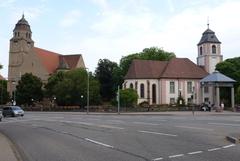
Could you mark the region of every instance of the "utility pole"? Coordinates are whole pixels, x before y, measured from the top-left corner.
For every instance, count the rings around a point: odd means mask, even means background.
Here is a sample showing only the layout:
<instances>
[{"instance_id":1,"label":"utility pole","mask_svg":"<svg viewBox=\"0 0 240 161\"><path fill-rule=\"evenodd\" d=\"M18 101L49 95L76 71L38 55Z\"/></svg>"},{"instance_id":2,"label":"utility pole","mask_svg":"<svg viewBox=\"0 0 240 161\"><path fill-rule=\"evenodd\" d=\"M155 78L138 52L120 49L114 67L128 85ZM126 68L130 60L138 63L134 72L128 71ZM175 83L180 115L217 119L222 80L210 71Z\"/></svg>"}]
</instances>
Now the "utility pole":
<instances>
[{"instance_id":1,"label":"utility pole","mask_svg":"<svg viewBox=\"0 0 240 161\"><path fill-rule=\"evenodd\" d=\"M118 85L118 88L117 98L118 104L118 114L120 114L120 90Z\"/></svg>"}]
</instances>

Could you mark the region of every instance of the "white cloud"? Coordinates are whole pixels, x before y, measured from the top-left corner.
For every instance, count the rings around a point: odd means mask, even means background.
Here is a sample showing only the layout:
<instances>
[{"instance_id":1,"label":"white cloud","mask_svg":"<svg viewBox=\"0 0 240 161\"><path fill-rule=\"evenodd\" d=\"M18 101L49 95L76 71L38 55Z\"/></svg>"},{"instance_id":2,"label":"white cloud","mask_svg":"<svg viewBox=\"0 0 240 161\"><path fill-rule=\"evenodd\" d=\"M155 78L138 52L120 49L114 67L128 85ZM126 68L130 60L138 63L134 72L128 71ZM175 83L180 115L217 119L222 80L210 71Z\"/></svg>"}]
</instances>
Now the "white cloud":
<instances>
[{"instance_id":1,"label":"white cloud","mask_svg":"<svg viewBox=\"0 0 240 161\"><path fill-rule=\"evenodd\" d=\"M167 0L169 7L170 12L174 12L175 10L175 8L173 4L172 0Z\"/></svg>"},{"instance_id":2,"label":"white cloud","mask_svg":"<svg viewBox=\"0 0 240 161\"><path fill-rule=\"evenodd\" d=\"M94 4L98 5L101 9L105 10L108 9L109 5L107 1L108 0L91 0Z\"/></svg>"},{"instance_id":3,"label":"white cloud","mask_svg":"<svg viewBox=\"0 0 240 161\"><path fill-rule=\"evenodd\" d=\"M70 27L72 26L78 22L81 15L81 12L78 10L73 10L69 12L65 15L60 23L61 26L64 27Z\"/></svg>"},{"instance_id":4,"label":"white cloud","mask_svg":"<svg viewBox=\"0 0 240 161\"><path fill-rule=\"evenodd\" d=\"M173 51L179 57L186 57L195 62L197 55L197 45L204 31L207 27L207 17L210 16L210 28L215 31L217 36L222 42L222 53L225 58L239 56L237 52L239 51L238 46L240 43L240 38L236 35L240 35L240 21L236 21L236 15L240 15L240 2L234 1L227 1L211 7L206 5L201 7L187 8L176 15L171 16L168 20L164 21L159 14L152 13L150 9L145 8L145 12L125 12L125 10L111 10L111 8L105 9L105 14L101 16L99 20L94 23L91 29L98 34L95 36L91 37L81 42L82 48L86 50L86 65L89 60L91 66L94 59L95 61L95 67L98 58L106 58L119 62L121 56L140 51L144 48L154 46L163 47L164 50L169 51ZM99 53L99 57L90 56ZM119 8L124 8L120 6Z\"/></svg>"},{"instance_id":5,"label":"white cloud","mask_svg":"<svg viewBox=\"0 0 240 161\"><path fill-rule=\"evenodd\" d=\"M0 0L0 7L8 7L13 5L16 1L17 0Z\"/></svg>"}]
</instances>

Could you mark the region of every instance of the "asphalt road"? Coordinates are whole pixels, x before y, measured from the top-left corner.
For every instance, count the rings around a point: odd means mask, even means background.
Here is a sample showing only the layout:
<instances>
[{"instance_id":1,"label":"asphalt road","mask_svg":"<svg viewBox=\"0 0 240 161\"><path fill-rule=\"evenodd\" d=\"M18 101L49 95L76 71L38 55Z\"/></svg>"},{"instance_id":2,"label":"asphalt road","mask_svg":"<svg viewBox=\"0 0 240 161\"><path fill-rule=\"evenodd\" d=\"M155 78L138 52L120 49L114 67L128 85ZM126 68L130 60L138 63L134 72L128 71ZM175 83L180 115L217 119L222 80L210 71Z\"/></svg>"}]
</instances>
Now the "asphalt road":
<instances>
[{"instance_id":1,"label":"asphalt road","mask_svg":"<svg viewBox=\"0 0 240 161\"><path fill-rule=\"evenodd\" d=\"M77 113L26 113L24 117L12 118L5 118L0 124L0 131L11 139L16 146L22 156L24 161L155 161L159 160L166 161L240 161L240 145L231 143L226 140L225 136L231 134L240 134L240 116L225 116L203 115L199 116L185 115L178 116L156 115L88 115Z\"/></svg>"}]
</instances>

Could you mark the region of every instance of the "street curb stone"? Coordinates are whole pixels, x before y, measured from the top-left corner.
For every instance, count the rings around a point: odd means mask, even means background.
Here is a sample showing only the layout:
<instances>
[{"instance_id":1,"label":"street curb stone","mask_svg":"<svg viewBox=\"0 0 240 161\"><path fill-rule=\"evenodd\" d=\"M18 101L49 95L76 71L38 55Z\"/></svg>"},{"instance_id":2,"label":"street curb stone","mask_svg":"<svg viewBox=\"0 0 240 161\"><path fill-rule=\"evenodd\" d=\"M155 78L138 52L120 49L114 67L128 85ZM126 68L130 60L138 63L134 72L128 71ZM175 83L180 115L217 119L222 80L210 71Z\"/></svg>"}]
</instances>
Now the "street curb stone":
<instances>
[{"instance_id":1,"label":"street curb stone","mask_svg":"<svg viewBox=\"0 0 240 161\"><path fill-rule=\"evenodd\" d=\"M236 144L240 142L240 139L237 138L232 136L226 136L226 139L232 143Z\"/></svg>"},{"instance_id":2,"label":"street curb stone","mask_svg":"<svg viewBox=\"0 0 240 161\"><path fill-rule=\"evenodd\" d=\"M0 153L0 160L9 161L22 161L22 160L18 152L13 144L4 134L0 133L0 150L1 148Z\"/></svg>"}]
</instances>

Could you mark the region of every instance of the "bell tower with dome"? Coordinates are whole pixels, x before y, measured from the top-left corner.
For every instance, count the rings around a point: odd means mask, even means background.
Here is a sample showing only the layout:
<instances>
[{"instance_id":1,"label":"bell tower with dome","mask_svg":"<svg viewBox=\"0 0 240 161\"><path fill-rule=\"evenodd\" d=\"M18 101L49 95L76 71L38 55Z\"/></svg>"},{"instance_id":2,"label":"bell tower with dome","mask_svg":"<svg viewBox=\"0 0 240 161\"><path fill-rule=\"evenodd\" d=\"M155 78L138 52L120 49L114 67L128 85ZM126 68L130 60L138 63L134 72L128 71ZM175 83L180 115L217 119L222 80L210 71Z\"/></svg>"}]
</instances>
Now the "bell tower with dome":
<instances>
[{"instance_id":1,"label":"bell tower with dome","mask_svg":"<svg viewBox=\"0 0 240 161\"><path fill-rule=\"evenodd\" d=\"M208 23L208 28L203 33L200 42L196 45L198 46L198 50L197 65L204 67L205 70L209 73L213 73L215 70L215 66L223 60L223 56L221 54L221 43L216 36L214 32L210 29L209 30L209 25Z\"/></svg>"},{"instance_id":2,"label":"bell tower with dome","mask_svg":"<svg viewBox=\"0 0 240 161\"><path fill-rule=\"evenodd\" d=\"M15 90L16 82L20 79L21 75L21 69L24 62L24 60L34 46L34 42L32 39L32 34L30 26L26 20L23 14L21 19L17 22L13 31L13 36L10 40L9 53L9 62L8 75L9 85L11 85L7 87L11 88L11 92L14 88ZM12 84L15 84L15 86L12 86Z\"/></svg>"},{"instance_id":3,"label":"bell tower with dome","mask_svg":"<svg viewBox=\"0 0 240 161\"><path fill-rule=\"evenodd\" d=\"M86 68L81 54L64 55L44 49L36 47L32 38L32 32L29 24L23 14L21 18L17 23L14 28L12 38L10 39L9 54L8 78L8 92L12 95L16 88L18 82L25 73L31 73L36 76L40 78L45 84L49 77L60 70L67 71L78 68Z\"/></svg>"}]
</instances>

